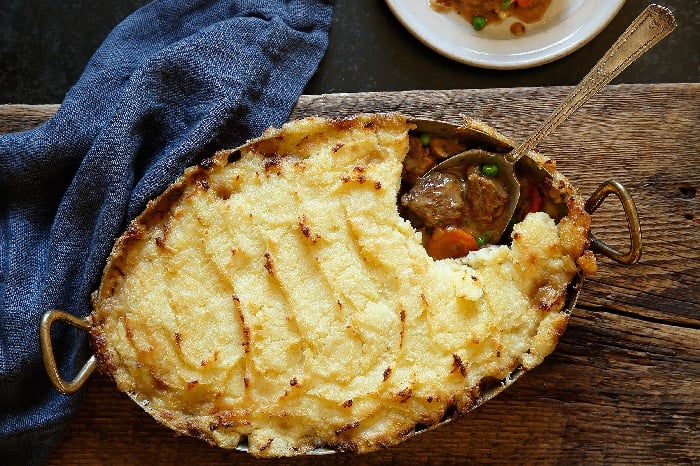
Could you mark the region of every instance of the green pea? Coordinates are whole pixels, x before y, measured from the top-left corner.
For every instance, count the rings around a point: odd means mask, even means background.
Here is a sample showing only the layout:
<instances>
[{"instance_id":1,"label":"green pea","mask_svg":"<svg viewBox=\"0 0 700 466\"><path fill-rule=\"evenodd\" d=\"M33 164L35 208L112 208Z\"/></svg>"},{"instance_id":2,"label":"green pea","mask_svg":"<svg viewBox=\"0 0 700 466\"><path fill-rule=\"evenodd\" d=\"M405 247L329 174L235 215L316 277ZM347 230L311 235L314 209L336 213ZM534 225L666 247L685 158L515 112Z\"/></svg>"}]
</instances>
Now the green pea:
<instances>
[{"instance_id":1,"label":"green pea","mask_svg":"<svg viewBox=\"0 0 700 466\"><path fill-rule=\"evenodd\" d=\"M475 15L472 20L473 27L477 30L481 30L485 27L487 23L487 19L485 16L479 15Z\"/></svg>"},{"instance_id":2,"label":"green pea","mask_svg":"<svg viewBox=\"0 0 700 466\"><path fill-rule=\"evenodd\" d=\"M499 174L499 169L497 165L495 164L484 164L481 168L482 174L489 177L495 177Z\"/></svg>"},{"instance_id":3,"label":"green pea","mask_svg":"<svg viewBox=\"0 0 700 466\"><path fill-rule=\"evenodd\" d=\"M429 144L431 140L431 135L427 133L421 133L419 136L419 138L423 147L427 147Z\"/></svg>"},{"instance_id":4,"label":"green pea","mask_svg":"<svg viewBox=\"0 0 700 466\"><path fill-rule=\"evenodd\" d=\"M478 247L481 247L485 245L486 244L486 240L484 237L480 236L476 238L476 240Z\"/></svg>"},{"instance_id":5,"label":"green pea","mask_svg":"<svg viewBox=\"0 0 700 466\"><path fill-rule=\"evenodd\" d=\"M499 9L500 7L500 10L504 11L508 10L511 6L512 4L512 0L503 0L500 4Z\"/></svg>"}]
</instances>

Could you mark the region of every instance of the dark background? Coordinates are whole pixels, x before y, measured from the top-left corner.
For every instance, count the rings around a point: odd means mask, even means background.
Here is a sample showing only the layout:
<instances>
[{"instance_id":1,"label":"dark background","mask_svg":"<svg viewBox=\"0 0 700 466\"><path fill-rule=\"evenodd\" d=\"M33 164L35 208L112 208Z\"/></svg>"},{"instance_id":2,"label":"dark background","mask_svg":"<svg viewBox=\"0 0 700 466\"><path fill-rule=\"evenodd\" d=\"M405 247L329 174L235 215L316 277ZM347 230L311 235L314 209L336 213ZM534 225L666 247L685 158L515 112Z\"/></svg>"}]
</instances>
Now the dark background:
<instances>
[{"instance_id":1,"label":"dark background","mask_svg":"<svg viewBox=\"0 0 700 466\"><path fill-rule=\"evenodd\" d=\"M604 31L585 46L567 57L552 63L525 70L498 71L481 69L454 62L432 51L410 35L393 16L383 0L335 0L335 11L328 52L304 93L311 94L344 92L513 87L530 86L572 85L577 83L645 6L649 4L648 0L627 0L621 11ZM0 0L0 103L44 104L61 102L68 89L76 82L90 57L113 27L147 0L78 0L63 2L52 0ZM661 3L673 9L679 28L620 75L613 83L675 83L700 81L700 0L666 0Z\"/></svg>"}]
</instances>

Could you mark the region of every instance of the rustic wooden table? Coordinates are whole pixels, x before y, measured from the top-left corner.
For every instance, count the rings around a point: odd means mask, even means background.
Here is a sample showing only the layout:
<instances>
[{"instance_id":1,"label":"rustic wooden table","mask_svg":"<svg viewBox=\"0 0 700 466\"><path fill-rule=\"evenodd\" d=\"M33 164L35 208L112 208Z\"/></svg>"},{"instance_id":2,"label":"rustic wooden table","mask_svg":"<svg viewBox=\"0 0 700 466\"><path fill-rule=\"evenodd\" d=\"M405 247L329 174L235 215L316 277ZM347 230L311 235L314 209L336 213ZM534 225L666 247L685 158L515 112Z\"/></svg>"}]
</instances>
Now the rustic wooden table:
<instances>
[{"instance_id":1,"label":"rustic wooden table","mask_svg":"<svg viewBox=\"0 0 700 466\"><path fill-rule=\"evenodd\" d=\"M553 354L504 393L463 418L385 450L361 456L343 455L276 460L257 460L243 453L218 449L191 438L177 436L154 421L102 376L94 375L67 437L55 452L49 464L234 464L327 465L536 463L541 464L694 464L700 462L700 203L697 197L700 181L700 84L610 85L539 146L541 151L556 158L560 170L587 196L605 179L614 177L628 187L640 212L644 242L642 260L635 266L623 266L601 257L597 274L586 280L567 330ZM338 116L364 111L400 111L418 117L429 117L458 122L460 112L484 120L515 140L523 139L569 91L566 87L320 95L300 97L292 118L314 114ZM596 236L623 250L629 241L620 206L612 196L594 215L593 229ZM25 129L50 117L57 106L0 106L0 132Z\"/></svg>"}]
</instances>

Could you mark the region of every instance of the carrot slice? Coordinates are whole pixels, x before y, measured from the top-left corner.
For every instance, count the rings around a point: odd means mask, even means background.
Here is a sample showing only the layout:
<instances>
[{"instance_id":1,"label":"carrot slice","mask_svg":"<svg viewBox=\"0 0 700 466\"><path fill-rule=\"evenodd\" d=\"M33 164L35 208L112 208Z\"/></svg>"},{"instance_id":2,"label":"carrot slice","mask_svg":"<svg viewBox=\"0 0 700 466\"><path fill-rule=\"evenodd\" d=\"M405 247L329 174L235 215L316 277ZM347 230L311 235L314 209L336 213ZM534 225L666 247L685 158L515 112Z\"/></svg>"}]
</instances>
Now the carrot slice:
<instances>
[{"instance_id":1,"label":"carrot slice","mask_svg":"<svg viewBox=\"0 0 700 466\"><path fill-rule=\"evenodd\" d=\"M541 210L543 205L543 200L542 196L536 186L532 184L528 186L527 193L527 197L529 200L529 207L527 213L537 212Z\"/></svg>"},{"instance_id":2,"label":"carrot slice","mask_svg":"<svg viewBox=\"0 0 700 466\"><path fill-rule=\"evenodd\" d=\"M462 257L471 251L478 250L478 245L476 239L469 233L459 228L453 226L449 226L444 228L436 228L428 239L426 245L426 249L429 255L435 259L455 258Z\"/></svg>"}]
</instances>

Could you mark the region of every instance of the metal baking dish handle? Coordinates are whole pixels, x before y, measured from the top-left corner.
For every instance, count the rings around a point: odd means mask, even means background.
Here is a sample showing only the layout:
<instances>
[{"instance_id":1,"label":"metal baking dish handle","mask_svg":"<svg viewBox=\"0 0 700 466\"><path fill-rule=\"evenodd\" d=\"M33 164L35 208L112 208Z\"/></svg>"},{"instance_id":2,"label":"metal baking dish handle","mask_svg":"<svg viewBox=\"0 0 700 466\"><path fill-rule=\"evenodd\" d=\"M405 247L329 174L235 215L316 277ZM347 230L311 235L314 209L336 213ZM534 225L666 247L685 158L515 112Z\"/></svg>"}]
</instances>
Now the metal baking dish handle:
<instances>
[{"instance_id":1,"label":"metal baking dish handle","mask_svg":"<svg viewBox=\"0 0 700 466\"><path fill-rule=\"evenodd\" d=\"M40 341L45 368L50 380L56 389L56 390L65 395L73 394L79 390L84 384L97 366L97 361L94 354L91 356L72 381L68 381L64 380L59 371L55 359L51 337L51 327L56 320L65 322L83 331L89 331L91 324L89 317L82 319L61 310L54 309L45 313L42 317L40 325Z\"/></svg>"},{"instance_id":2,"label":"metal baking dish handle","mask_svg":"<svg viewBox=\"0 0 700 466\"><path fill-rule=\"evenodd\" d=\"M593 214L603 202L608 195L615 194L621 202L626 218L630 236L630 248L627 253L623 253L615 249L601 241L591 234L590 236L591 244L591 251L602 254L618 262L625 264L634 264L641 258L642 242L641 229L637 209L630 195L626 189L621 183L614 179L609 179L601 184L598 188L585 203L585 209L589 214Z\"/></svg>"}]
</instances>

